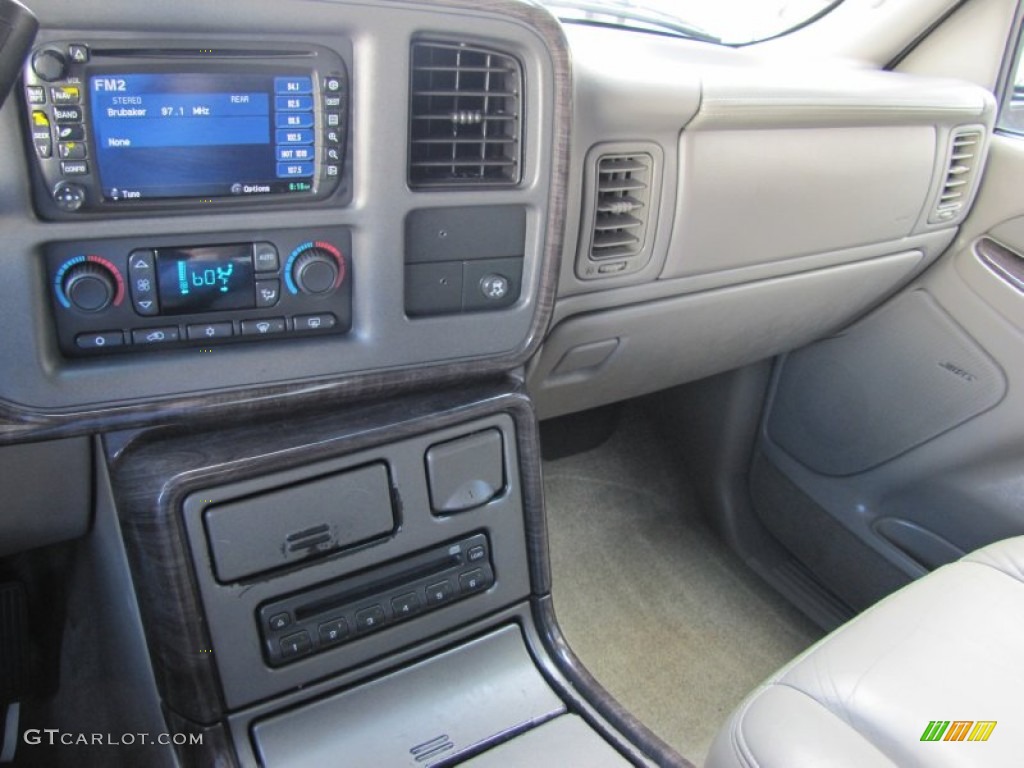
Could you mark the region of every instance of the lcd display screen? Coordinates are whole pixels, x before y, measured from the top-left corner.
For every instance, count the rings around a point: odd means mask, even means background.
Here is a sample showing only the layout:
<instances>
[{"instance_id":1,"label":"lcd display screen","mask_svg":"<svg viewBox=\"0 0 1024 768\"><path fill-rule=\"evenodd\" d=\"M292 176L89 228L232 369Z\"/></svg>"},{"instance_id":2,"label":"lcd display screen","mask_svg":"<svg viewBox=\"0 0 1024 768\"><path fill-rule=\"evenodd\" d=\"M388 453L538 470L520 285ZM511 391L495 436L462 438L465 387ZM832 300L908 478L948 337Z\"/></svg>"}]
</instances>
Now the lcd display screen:
<instances>
[{"instance_id":1,"label":"lcd display screen","mask_svg":"<svg viewBox=\"0 0 1024 768\"><path fill-rule=\"evenodd\" d=\"M316 116L312 76L304 75L180 73L134 74L97 74L89 77L91 119L98 174L104 200L114 202L161 198L194 198L237 197L312 192L316 166Z\"/></svg>"},{"instance_id":2,"label":"lcd display screen","mask_svg":"<svg viewBox=\"0 0 1024 768\"><path fill-rule=\"evenodd\" d=\"M255 304L254 273L251 244L182 249L160 249L156 251L156 267L161 314L185 314L253 308Z\"/></svg>"}]
</instances>

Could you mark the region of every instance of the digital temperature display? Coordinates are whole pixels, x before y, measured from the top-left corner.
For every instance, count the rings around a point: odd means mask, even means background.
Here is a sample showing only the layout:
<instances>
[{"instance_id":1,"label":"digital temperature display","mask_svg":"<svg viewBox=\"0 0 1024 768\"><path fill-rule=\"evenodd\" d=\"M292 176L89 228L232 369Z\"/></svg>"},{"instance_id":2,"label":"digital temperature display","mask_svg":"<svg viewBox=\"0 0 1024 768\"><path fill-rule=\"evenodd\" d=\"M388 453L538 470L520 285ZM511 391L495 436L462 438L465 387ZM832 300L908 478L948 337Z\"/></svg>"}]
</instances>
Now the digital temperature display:
<instances>
[{"instance_id":1,"label":"digital temperature display","mask_svg":"<svg viewBox=\"0 0 1024 768\"><path fill-rule=\"evenodd\" d=\"M251 244L177 249L159 249L156 253L157 280L162 314L186 314L251 308L255 307L254 271Z\"/></svg>"}]
</instances>

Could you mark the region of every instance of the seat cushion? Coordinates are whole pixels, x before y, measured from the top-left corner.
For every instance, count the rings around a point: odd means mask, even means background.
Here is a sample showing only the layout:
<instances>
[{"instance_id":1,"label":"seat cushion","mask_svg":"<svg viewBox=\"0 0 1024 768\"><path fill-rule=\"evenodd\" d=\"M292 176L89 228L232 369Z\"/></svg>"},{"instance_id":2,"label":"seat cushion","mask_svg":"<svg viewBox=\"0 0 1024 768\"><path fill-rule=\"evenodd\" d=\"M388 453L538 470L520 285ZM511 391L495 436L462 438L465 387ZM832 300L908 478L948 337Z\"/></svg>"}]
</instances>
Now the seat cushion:
<instances>
[{"instance_id":1,"label":"seat cushion","mask_svg":"<svg viewBox=\"0 0 1024 768\"><path fill-rule=\"evenodd\" d=\"M928 766L983 766L987 768L1024 765L1024 541L1024 537L999 542L940 569L903 588L821 640L754 691L721 728L705 764L710 768L744 767L791 768L803 766ZM938 721L939 740L922 740L932 721ZM987 740L979 740L990 727L976 723L996 722Z\"/></svg>"}]
</instances>

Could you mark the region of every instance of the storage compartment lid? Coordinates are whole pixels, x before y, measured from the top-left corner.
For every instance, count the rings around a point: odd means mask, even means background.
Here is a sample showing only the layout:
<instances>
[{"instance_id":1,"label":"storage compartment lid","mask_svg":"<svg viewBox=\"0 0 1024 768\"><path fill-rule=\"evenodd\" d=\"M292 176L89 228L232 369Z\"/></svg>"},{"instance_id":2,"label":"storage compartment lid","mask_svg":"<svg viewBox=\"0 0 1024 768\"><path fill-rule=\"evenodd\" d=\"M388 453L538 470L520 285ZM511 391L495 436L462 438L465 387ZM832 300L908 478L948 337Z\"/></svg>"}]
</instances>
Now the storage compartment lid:
<instances>
[{"instance_id":1,"label":"storage compartment lid","mask_svg":"<svg viewBox=\"0 0 1024 768\"><path fill-rule=\"evenodd\" d=\"M348 768L388 766L429 766L453 758L563 713L566 708L538 673L516 626L510 626L372 682L258 722L252 730L256 751L264 768L277 768L343 764Z\"/></svg>"},{"instance_id":2,"label":"storage compartment lid","mask_svg":"<svg viewBox=\"0 0 1024 768\"><path fill-rule=\"evenodd\" d=\"M382 462L323 477L284 488L209 507L203 515L215 571L219 582L229 582L296 562L352 547L388 533L394 529L394 515L386 466Z\"/></svg>"}]
</instances>

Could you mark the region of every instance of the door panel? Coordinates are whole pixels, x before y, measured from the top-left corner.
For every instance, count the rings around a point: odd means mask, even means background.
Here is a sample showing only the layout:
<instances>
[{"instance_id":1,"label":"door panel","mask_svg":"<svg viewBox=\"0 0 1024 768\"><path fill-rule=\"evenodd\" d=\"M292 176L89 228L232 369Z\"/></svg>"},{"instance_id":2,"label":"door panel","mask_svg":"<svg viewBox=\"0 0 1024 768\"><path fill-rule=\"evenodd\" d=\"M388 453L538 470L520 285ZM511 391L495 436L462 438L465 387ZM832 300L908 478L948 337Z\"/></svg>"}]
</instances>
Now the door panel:
<instances>
[{"instance_id":1,"label":"door panel","mask_svg":"<svg viewBox=\"0 0 1024 768\"><path fill-rule=\"evenodd\" d=\"M755 509L762 522L838 596L859 610L898 584L889 580L881 590L872 575L896 567L906 581L991 541L1024 533L1024 286L1013 281L1016 270L1024 271L1024 199L1018 193L1024 181L1024 139L998 135L992 141L986 173L977 202L957 241L938 263L897 297L842 333L792 353L777 364L750 485ZM838 540L858 555L856 568L816 556Z\"/></svg>"}]
</instances>

